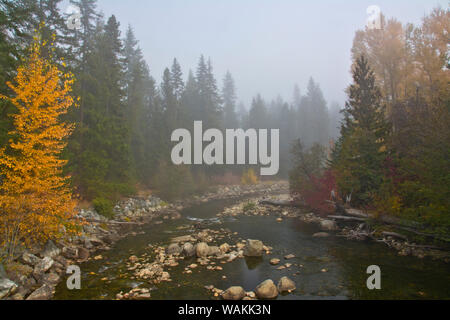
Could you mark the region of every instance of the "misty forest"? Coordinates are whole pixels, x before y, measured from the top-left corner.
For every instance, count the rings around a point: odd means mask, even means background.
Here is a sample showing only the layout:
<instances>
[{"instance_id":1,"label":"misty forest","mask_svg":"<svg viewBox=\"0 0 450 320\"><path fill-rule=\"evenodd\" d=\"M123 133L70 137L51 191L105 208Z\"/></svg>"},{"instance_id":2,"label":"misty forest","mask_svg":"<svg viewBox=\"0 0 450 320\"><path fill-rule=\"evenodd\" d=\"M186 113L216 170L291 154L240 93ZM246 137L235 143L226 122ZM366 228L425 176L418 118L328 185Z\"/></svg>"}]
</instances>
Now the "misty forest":
<instances>
[{"instance_id":1,"label":"misty forest","mask_svg":"<svg viewBox=\"0 0 450 320\"><path fill-rule=\"evenodd\" d=\"M196 65L182 65L167 49L166 54L173 62L160 75L152 72L152 61L146 61L132 25L122 26L116 15L104 16L95 0L69 0L79 14L71 26L61 0L0 0L0 299L121 299L221 299L230 300L326 298L357 299L448 299L450 248L450 112L449 8L435 7L415 24L380 15L380 29L363 26L355 32L351 54L351 81L345 89L346 103L327 101L320 83L311 75L305 87L287 82L291 97L255 95L249 103L240 98L239 84L232 75L240 70L216 73L213 56L199 54ZM260 176L260 164L219 165L173 164L171 133L180 127L194 133L194 121L202 121L203 129L279 129L279 170L275 176ZM381 289L365 287L369 265L378 265L386 276ZM79 265L82 279L72 281L66 268Z\"/></svg>"}]
</instances>

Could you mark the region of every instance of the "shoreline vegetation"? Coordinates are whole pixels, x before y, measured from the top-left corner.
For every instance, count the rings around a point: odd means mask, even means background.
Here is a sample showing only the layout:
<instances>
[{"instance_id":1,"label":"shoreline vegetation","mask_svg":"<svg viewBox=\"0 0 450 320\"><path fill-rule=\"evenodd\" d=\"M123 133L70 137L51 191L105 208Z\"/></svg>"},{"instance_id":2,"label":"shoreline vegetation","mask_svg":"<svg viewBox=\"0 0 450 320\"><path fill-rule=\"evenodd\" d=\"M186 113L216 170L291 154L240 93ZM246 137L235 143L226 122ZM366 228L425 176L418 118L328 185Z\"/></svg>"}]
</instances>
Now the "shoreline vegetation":
<instances>
[{"instance_id":1,"label":"shoreline vegetation","mask_svg":"<svg viewBox=\"0 0 450 320\"><path fill-rule=\"evenodd\" d=\"M330 215L326 216L313 213L304 203L299 203L289 195L289 187L287 181L277 181L246 185L218 186L201 195L168 203L155 196L132 198L119 201L114 208L114 218L107 218L98 214L94 209L79 209L77 217L84 222L82 235L65 238L57 242L49 241L43 246L35 245L27 250L24 246L18 250L13 261L5 265L0 265L0 270L5 282L1 298L14 300L29 299L45 300L52 298L56 285L65 278L67 266L93 260L103 259L102 253L112 248L117 241L127 236L136 236L136 226L159 224L172 220L181 218L180 211L184 208L198 204L221 199L245 199L217 214L219 218L229 216L234 217L239 215L254 216L272 216L279 222L288 219L299 219L306 223L318 224L321 230L312 237L343 237L350 240L383 242L389 248L396 250L399 255L411 255L418 258L428 257L450 262L449 248L421 244L413 240L406 234L389 231L373 222L361 211L348 208L345 216ZM197 240L197 234L177 238L171 243L178 243L178 248L171 245L153 248L163 260L150 266L145 264L136 270L135 266L141 258L131 257L129 263L130 272L138 273L138 277L151 278L156 281L170 281L170 275L164 271L164 265L174 266L182 256L180 249L196 252L197 248L196 241L207 243L212 241L209 237L222 239L225 233L203 228L202 238ZM258 295L253 292L243 292L238 288L220 289L205 285L213 297L255 299ZM220 249L229 263L238 258L243 257L247 241L243 241L233 250L234 246ZM150 299L149 293L133 289L129 292L117 293L117 299ZM284 279L278 286L286 286L286 291L293 290L291 279ZM207 255L198 257L207 265L212 261ZM261 243L261 254L271 251L269 247ZM277 285L266 282L263 287L270 287L269 293ZM184 271L188 272L196 265L191 265ZM280 263L272 259L270 264L277 265ZM287 268L282 263L278 268ZM209 246L206 250L216 250ZM259 297L263 297L265 293L260 293Z\"/></svg>"}]
</instances>

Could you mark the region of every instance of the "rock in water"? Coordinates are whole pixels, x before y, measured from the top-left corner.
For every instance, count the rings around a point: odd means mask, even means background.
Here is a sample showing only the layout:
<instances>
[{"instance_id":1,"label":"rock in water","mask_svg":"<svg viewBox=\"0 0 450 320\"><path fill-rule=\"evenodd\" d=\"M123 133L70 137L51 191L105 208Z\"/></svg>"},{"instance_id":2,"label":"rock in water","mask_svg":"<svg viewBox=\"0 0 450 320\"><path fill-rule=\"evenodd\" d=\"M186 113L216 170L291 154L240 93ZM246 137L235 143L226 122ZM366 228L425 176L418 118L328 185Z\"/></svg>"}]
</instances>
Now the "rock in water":
<instances>
[{"instance_id":1,"label":"rock in water","mask_svg":"<svg viewBox=\"0 0 450 320\"><path fill-rule=\"evenodd\" d=\"M223 295L222 293L222 298L225 300L240 300L244 298L246 294L244 289L242 287L238 286L233 286L224 291Z\"/></svg>"},{"instance_id":2,"label":"rock in water","mask_svg":"<svg viewBox=\"0 0 450 320\"><path fill-rule=\"evenodd\" d=\"M219 249L220 247L220 249L223 253L227 253L230 249L230 245L227 243L223 243L225 244L220 245Z\"/></svg>"},{"instance_id":3,"label":"rock in water","mask_svg":"<svg viewBox=\"0 0 450 320\"><path fill-rule=\"evenodd\" d=\"M296 285L295 284L292 280L285 276L286 277L282 277L278 283L278 285L277 287L279 292L281 293L285 292L289 292L289 293L295 290L296 289Z\"/></svg>"},{"instance_id":4,"label":"rock in water","mask_svg":"<svg viewBox=\"0 0 450 320\"><path fill-rule=\"evenodd\" d=\"M87 260L89 258L90 254L89 250L85 248L81 247L77 249L77 258L83 261Z\"/></svg>"},{"instance_id":5,"label":"rock in water","mask_svg":"<svg viewBox=\"0 0 450 320\"><path fill-rule=\"evenodd\" d=\"M179 247L177 243L174 243L169 245L166 251L167 254L177 254L181 253L182 249Z\"/></svg>"},{"instance_id":6,"label":"rock in water","mask_svg":"<svg viewBox=\"0 0 450 320\"><path fill-rule=\"evenodd\" d=\"M195 247L189 242L187 242L183 245L182 250L183 254L187 256L187 257L191 257L191 256L195 255Z\"/></svg>"},{"instance_id":7,"label":"rock in water","mask_svg":"<svg viewBox=\"0 0 450 320\"><path fill-rule=\"evenodd\" d=\"M53 291L52 287L46 284L45 284L30 294L26 300L50 300L53 295Z\"/></svg>"},{"instance_id":8,"label":"rock in water","mask_svg":"<svg viewBox=\"0 0 450 320\"><path fill-rule=\"evenodd\" d=\"M280 263L280 259L276 258L274 258L270 260L270 264L275 265L279 264Z\"/></svg>"},{"instance_id":9,"label":"rock in water","mask_svg":"<svg viewBox=\"0 0 450 320\"><path fill-rule=\"evenodd\" d=\"M268 279L263 282L256 287L255 292L258 298L261 299L272 299L277 297L278 296L278 292L277 288L273 282L272 280Z\"/></svg>"},{"instance_id":10,"label":"rock in water","mask_svg":"<svg viewBox=\"0 0 450 320\"><path fill-rule=\"evenodd\" d=\"M220 255L222 253L220 249L218 248L220 247L214 246L210 246L208 251L208 255L212 256L215 255Z\"/></svg>"},{"instance_id":11,"label":"rock in water","mask_svg":"<svg viewBox=\"0 0 450 320\"><path fill-rule=\"evenodd\" d=\"M201 242L196 245L196 253L197 257L206 257L209 253L209 247L205 242Z\"/></svg>"},{"instance_id":12,"label":"rock in water","mask_svg":"<svg viewBox=\"0 0 450 320\"><path fill-rule=\"evenodd\" d=\"M320 223L320 228L325 231L330 231L337 230L337 225L335 221L331 220L321 220Z\"/></svg>"},{"instance_id":13,"label":"rock in water","mask_svg":"<svg viewBox=\"0 0 450 320\"><path fill-rule=\"evenodd\" d=\"M259 240L250 240L250 238L247 242L247 244L244 250L244 255L253 257L262 256L263 250L263 243Z\"/></svg>"}]
</instances>

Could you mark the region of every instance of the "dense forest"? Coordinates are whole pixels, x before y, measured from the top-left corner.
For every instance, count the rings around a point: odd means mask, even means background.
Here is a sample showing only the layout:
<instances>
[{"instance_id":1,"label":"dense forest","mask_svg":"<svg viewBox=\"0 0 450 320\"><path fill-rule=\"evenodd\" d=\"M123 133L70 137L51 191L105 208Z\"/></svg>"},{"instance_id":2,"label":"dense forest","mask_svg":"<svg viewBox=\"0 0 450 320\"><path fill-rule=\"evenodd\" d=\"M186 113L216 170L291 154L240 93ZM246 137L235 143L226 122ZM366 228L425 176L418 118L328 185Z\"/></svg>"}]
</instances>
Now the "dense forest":
<instances>
[{"instance_id":1,"label":"dense forest","mask_svg":"<svg viewBox=\"0 0 450 320\"><path fill-rule=\"evenodd\" d=\"M70 0L71 4L79 9L81 16L80 29L67 27L67 15L60 10L61 0L0 0L0 94L4 99L0 100L0 146L3 158L0 192L5 205L1 210L10 211L21 189L8 181L16 176L7 170L15 171L12 164L32 170L26 172L32 176L43 170L59 176L71 176L68 187L64 178L48 185L46 190L36 190L20 185L26 195L70 187L79 198L91 201L98 210L108 214L112 209L113 202L144 188L154 189L165 198L181 197L204 190L209 184L240 181L242 175L248 175L249 166L174 166L170 159L170 135L175 128L192 129L194 120L202 120L204 128L280 128L280 165L279 178L290 178L292 191L316 210L327 212L330 195L353 205L418 221L439 234L450 235L450 111L448 35L450 18L448 10L436 9L424 18L421 25L403 24L394 19L384 19L381 30L363 30L356 33L352 50L353 66L353 82L347 90L348 101L342 108L336 103L328 104L318 83L311 78L304 92L295 84L292 97L287 101L280 96L269 102L260 95L255 96L250 106L239 103L237 86L230 71L219 80L214 73L212 60L204 56L199 57L197 66L185 73L176 58L164 71L161 83L156 82L130 25L122 36L116 16L104 17L97 10L95 0ZM18 123L27 124L41 117L21 118L26 109L20 107L30 101L47 105L55 104L55 111L47 110L48 124L60 119L69 124L49 133L59 144L50 146L57 157L47 159L48 167L39 162L34 170L22 159L28 149L42 148L43 143L36 147L26 145L27 139L44 138L35 132L21 132ZM42 98L27 91L27 87L47 87L48 83L66 80L46 95L50 97L58 94L58 99ZM33 72L55 69L45 82L33 77ZM63 208L73 207L72 199L67 199L67 189L57 191L63 199ZM69 109L65 98L74 101Z\"/></svg>"},{"instance_id":2,"label":"dense forest","mask_svg":"<svg viewBox=\"0 0 450 320\"><path fill-rule=\"evenodd\" d=\"M319 85L311 78L303 97L298 86L294 87L292 102L286 102L280 96L268 103L258 94L253 100L250 106L238 105L237 89L230 71L224 75L221 87L214 73L211 59L201 56L195 69L184 74L176 58L163 72L161 84L155 82L130 25L125 34L121 35L119 23L114 16L105 19L96 11L96 2L92 0L71 1L82 12L81 29L70 30L66 23L67 15L59 11L61 0L35 1L24 0L20 1L2 1L2 62L3 75L1 93L5 95L11 94L5 83L13 79L17 65L26 57L27 49L33 42L33 35L38 31L43 57L50 59L66 72L72 72L76 79L73 92L74 97L79 97L77 109L72 107L65 119L75 124L75 130L69 140L64 156L68 161L66 172L70 173L75 191L83 198L102 202L135 192L136 188L151 187L159 189L165 197L181 196L200 189L215 181L226 180L225 172L240 177L245 167L218 168L203 166L198 168L176 167L170 162L171 134L175 128L192 128L194 120L202 120L204 128L282 128L280 139L280 177L287 177L290 166L290 142L300 136L306 145L317 143L327 145L331 136L337 136L339 108L335 103L330 113ZM1 105L1 119L0 145L6 145L13 121L9 115L15 109L4 100ZM56 48L53 56L48 54L50 47ZM228 174L228 180L237 180Z\"/></svg>"}]
</instances>

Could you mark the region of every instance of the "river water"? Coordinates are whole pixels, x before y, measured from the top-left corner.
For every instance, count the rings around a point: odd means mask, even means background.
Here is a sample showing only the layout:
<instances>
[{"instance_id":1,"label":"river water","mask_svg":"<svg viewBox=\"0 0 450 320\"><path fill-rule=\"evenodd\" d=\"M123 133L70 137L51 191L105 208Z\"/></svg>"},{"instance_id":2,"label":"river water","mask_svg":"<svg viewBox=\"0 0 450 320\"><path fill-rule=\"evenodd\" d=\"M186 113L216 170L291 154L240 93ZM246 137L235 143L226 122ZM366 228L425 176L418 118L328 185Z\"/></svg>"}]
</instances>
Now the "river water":
<instances>
[{"instance_id":1,"label":"river water","mask_svg":"<svg viewBox=\"0 0 450 320\"><path fill-rule=\"evenodd\" d=\"M104 258L98 261L92 260L80 265L82 271L81 290L67 290L65 280L58 285L54 299L114 299L119 291L127 292L134 287L150 288L152 299L215 299L210 291L205 289L205 285L213 285L217 288L224 289L234 285L240 285L247 291L252 291L260 282L271 278L276 284L282 276L287 276L296 282L297 290L290 294L281 296L277 299L450 299L450 269L447 263L432 260L398 256L396 251L389 249L380 243L349 241L338 237L322 238L312 238L313 233L318 232L316 225L303 223L297 219L286 219L282 222L276 222L273 216L239 217L216 221L215 215L239 200L217 200L183 209L181 219L158 225L150 225L142 227L141 234L125 238L116 243L110 251L100 253ZM180 230L180 226L184 226L195 223L197 219L213 219L207 228L214 229L226 228L238 233L235 239L223 240L231 244L240 239L258 239L268 246L274 247L271 254L258 258L244 258L222 265L224 271L211 271L199 265L190 275L182 273L186 266L195 262L195 258L180 260L180 265L167 270L170 274L173 281L161 283L155 286L134 279L124 264L131 255L152 254L147 244L168 245L171 238L187 234L186 230ZM366 270L369 265L378 265L381 269L381 290L368 290L366 284L367 277ZM294 264L290 269L279 270L268 262L272 258L280 258L282 264L288 262ZM294 254L295 258L287 261L283 257L288 254Z\"/></svg>"}]
</instances>

